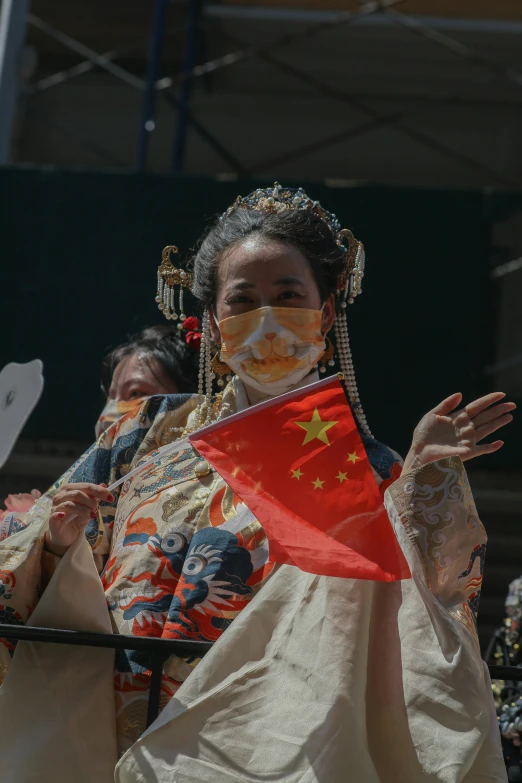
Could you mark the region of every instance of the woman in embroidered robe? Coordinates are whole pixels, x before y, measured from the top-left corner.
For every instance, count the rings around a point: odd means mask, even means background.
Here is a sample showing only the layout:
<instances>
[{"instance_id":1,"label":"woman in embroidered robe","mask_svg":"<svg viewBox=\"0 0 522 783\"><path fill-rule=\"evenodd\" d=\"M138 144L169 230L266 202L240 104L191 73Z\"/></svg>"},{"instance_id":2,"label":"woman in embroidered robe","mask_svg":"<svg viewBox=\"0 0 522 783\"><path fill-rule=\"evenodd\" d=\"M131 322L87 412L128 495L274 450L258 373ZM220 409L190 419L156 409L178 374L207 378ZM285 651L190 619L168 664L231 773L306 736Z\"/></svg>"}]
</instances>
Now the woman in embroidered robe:
<instances>
[{"instance_id":1,"label":"woman in embroidered robe","mask_svg":"<svg viewBox=\"0 0 522 783\"><path fill-rule=\"evenodd\" d=\"M30 512L26 528L0 543L0 621L181 639L219 641L201 662L171 657L164 666L161 717L143 737L150 670L145 656L116 654L113 701L112 660L106 651L54 650L41 645L19 645L0 693L0 747L4 779L23 783L30 780L137 781L266 781L339 783L349 778L362 783L469 783L504 780L487 676L480 661L475 624L486 538L474 506L461 461L498 450L503 442L483 443L483 438L510 422L513 405L494 393L457 411L462 396L454 394L421 419L400 478L399 458L372 438L358 398L345 323L345 305L359 293L363 269L362 247L333 217L302 192L276 189L239 200L208 233L195 257L193 278L173 268L167 254L160 270L159 303L167 316L174 316L169 281L189 283L203 305L202 383L199 395L154 397L113 425ZM315 576L270 562L265 534L249 510L191 447L157 461L110 494L106 486L128 473L163 445L215 419L316 380L318 363L327 361L325 337L335 323L341 365L368 457L385 496L388 513L411 569L413 579L393 584ZM223 393L210 398L209 331L221 352L212 367L219 376L235 372ZM46 708L45 739L31 755L22 751L43 730L42 710ZM12 651L6 642L0 649L5 671Z\"/></svg>"},{"instance_id":2,"label":"woman in embroidered robe","mask_svg":"<svg viewBox=\"0 0 522 783\"><path fill-rule=\"evenodd\" d=\"M106 354L102 360L101 377L101 388L106 397L106 403L95 425L96 439L113 423L151 396L158 394L189 393L195 392L197 387L197 367L194 362L197 353L194 343L199 347L199 335L194 330L199 328L198 319L193 317L184 321L183 337L173 325L160 325L145 328ZM7 511L0 510L0 541L25 526L25 515L41 495L39 490L34 489L29 493L8 495L4 501Z\"/></svg>"}]
</instances>

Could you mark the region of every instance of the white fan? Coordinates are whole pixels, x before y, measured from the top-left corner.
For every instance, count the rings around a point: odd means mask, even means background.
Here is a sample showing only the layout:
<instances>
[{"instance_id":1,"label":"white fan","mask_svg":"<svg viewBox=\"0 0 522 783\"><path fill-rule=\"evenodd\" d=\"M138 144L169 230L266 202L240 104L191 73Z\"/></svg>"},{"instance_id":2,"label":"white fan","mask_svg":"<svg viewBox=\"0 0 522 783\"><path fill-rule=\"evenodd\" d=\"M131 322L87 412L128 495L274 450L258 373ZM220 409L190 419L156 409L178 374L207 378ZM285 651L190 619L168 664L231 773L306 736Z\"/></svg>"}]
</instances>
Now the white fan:
<instances>
[{"instance_id":1,"label":"white fan","mask_svg":"<svg viewBox=\"0 0 522 783\"><path fill-rule=\"evenodd\" d=\"M43 363L38 359L24 364L11 363L5 366L0 373L0 468L4 465L22 429L41 396L44 384L43 373Z\"/></svg>"}]
</instances>

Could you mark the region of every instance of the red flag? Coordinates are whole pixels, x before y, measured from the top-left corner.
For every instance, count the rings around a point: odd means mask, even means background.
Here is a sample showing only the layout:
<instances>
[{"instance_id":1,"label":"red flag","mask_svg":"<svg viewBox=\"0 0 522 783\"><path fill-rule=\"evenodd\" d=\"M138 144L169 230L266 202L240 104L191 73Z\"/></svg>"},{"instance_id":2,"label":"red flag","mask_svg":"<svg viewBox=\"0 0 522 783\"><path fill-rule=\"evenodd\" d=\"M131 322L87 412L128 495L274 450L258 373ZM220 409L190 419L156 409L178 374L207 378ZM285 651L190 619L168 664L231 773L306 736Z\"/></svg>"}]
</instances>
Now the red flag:
<instances>
[{"instance_id":1,"label":"red flag","mask_svg":"<svg viewBox=\"0 0 522 783\"><path fill-rule=\"evenodd\" d=\"M190 439L195 448L216 470L256 517L265 530L269 543L271 561L295 565L304 571L322 575L388 581L409 578L410 572L391 525L341 383L334 377L262 403L194 433Z\"/></svg>"}]
</instances>

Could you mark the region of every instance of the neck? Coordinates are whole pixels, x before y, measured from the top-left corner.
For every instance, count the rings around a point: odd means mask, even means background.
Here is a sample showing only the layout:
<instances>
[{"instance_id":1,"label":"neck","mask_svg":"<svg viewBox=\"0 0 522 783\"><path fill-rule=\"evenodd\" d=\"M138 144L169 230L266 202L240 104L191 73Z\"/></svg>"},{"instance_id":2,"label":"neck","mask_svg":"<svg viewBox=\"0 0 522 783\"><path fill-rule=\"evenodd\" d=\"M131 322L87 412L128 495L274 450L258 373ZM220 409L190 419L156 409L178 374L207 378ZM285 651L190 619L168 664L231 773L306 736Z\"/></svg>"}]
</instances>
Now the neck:
<instances>
[{"instance_id":1,"label":"neck","mask_svg":"<svg viewBox=\"0 0 522 783\"><path fill-rule=\"evenodd\" d=\"M264 393L257 389L252 388L245 384L245 390L249 405L255 405L268 399L273 395L268 395Z\"/></svg>"},{"instance_id":2,"label":"neck","mask_svg":"<svg viewBox=\"0 0 522 783\"><path fill-rule=\"evenodd\" d=\"M270 395L249 386L235 375L234 380L234 384L238 406L241 410L279 395ZM317 369L313 369L309 374L293 387L287 391L303 387L320 379Z\"/></svg>"}]
</instances>

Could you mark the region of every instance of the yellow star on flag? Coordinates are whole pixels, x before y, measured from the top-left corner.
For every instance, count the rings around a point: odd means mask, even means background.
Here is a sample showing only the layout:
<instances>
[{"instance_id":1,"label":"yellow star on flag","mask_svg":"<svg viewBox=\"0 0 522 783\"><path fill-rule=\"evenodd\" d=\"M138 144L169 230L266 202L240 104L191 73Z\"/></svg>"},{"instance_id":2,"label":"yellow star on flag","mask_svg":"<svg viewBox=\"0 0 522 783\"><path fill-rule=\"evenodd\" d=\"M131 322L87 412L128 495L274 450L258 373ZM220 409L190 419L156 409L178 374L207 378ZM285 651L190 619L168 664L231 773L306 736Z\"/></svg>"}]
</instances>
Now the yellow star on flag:
<instances>
[{"instance_id":1,"label":"yellow star on flag","mask_svg":"<svg viewBox=\"0 0 522 783\"><path fill-rule=\"evenodd\" d=\"M303 474L299 467L297 470L293 470L291 471L292 475L292 478L299 480Z\"/></svg>"},{"instance_id":2,"label":"yellow star on flag","mask_svg":"<svg viewBox=\"0 0 522 783\"><path fill-rule=\"evenodd\" d=\"M318 488L322 489L325 482L326 481L321 481L318 477L316 480L312 482L314 489L318 489Z\"/></svg>"},{"instance_id":3,"label":"yellow star on flag","mask_svg":"<svg viewBox=\"0 0 522 783\"><path fill-rule=\"evenodd\" d=\"M295 422L295 424L305 430L306 434L302 444L303 446L316 438L327 445L330 445L327 434L327 430L336 425L339 422L328 422L322 421L318 409L316 408L313 413L311 421L307 422Z\"/></svg>"},{"instance_id":4,"label":"yellow star on flag","mask_svg":"<svg viewBox=\"0 0 522 783\"><path fill-rule=\"evenodd\" d=\"M354 463L358 460L360 459L360 458L355 451L354 453L349 453L347 457L347 461Z\"/></svg>"},{"instance_id":5,"label":"yellow star on flag","mask_svg":"<svg viewBox=\"0 0 522 783\"><path fill-rule=\"evenodd\" d=\"M347 481L347 473L344 473L340 471L336 477L340 482L342 484L346 479Z\"/></svg>"}]
</instances>

